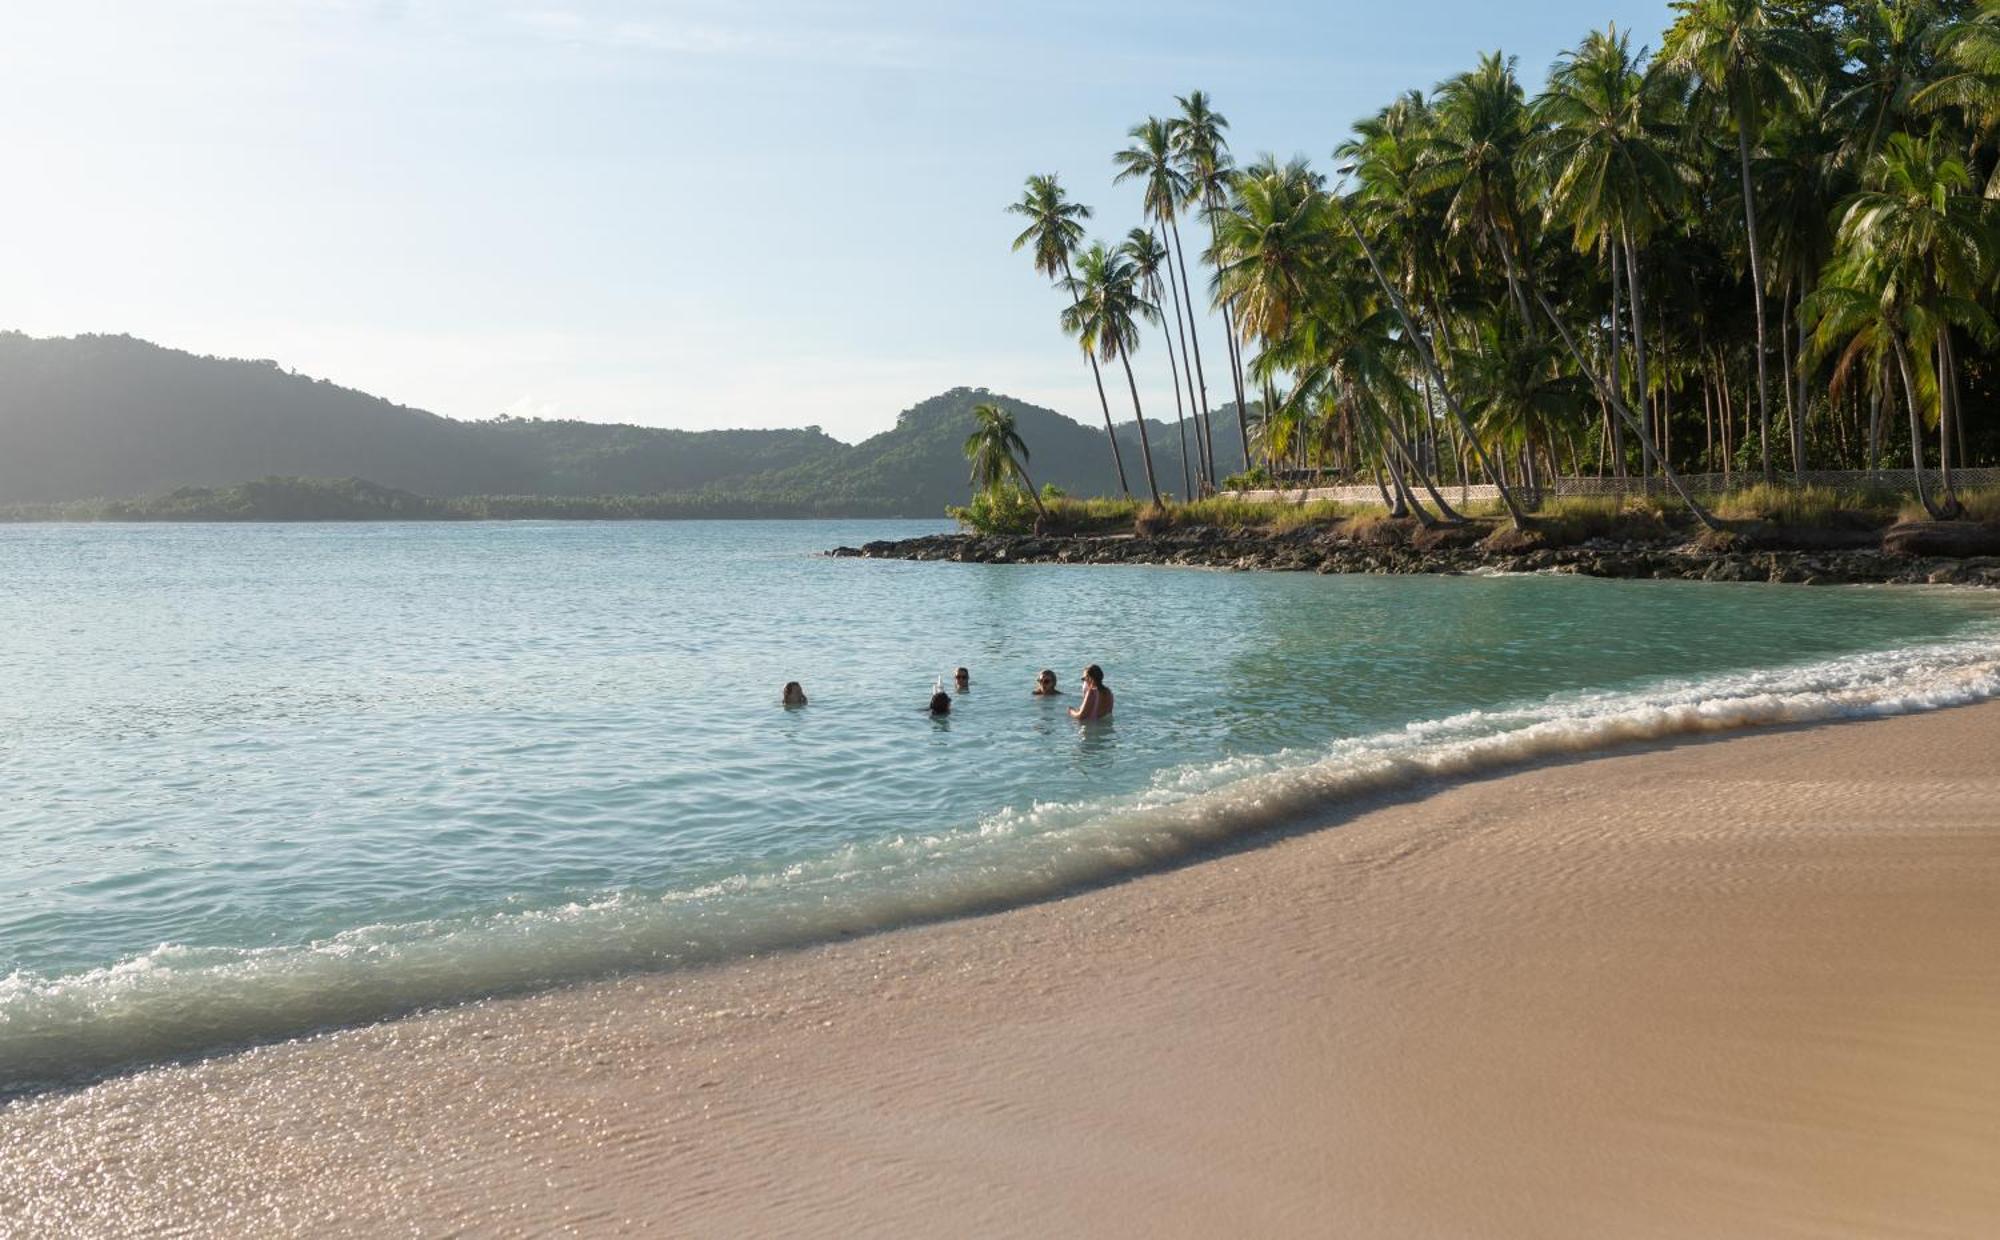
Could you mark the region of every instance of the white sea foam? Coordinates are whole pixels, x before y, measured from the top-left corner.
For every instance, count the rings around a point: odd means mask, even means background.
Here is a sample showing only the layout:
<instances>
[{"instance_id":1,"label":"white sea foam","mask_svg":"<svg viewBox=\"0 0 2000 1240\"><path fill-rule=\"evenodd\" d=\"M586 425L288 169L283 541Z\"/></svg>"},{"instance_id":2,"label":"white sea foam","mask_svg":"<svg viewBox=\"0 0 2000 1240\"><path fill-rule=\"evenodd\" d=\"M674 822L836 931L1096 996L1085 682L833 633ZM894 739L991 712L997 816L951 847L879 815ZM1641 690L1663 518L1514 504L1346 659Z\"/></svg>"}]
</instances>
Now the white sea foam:
<instances>
[{"instance_id":1,"label":"white sea foam","mask_svg":"<svg viewBox=\"0 0 2000 1240\"><path fill-rule=\"evenodd\" d=\"M1321 814L1358 796L1631 742L1762 726L1885 716L1969 703L2000 695L2000 642L1984 636L1626 692L1564 695L1533 706L1454 715L1328 746L1164 770L1140 794L1003 811L969 827L853 845L810 862L664 894L623 893L587 903L461 920L363 927L305 946L244 950L165 945L111 967L58 978L17 973L0 980L0 1093L436 1005L634 970L696 963L1030 901L1176 860L1222 841Z\"/></svg>"}]
</instances>

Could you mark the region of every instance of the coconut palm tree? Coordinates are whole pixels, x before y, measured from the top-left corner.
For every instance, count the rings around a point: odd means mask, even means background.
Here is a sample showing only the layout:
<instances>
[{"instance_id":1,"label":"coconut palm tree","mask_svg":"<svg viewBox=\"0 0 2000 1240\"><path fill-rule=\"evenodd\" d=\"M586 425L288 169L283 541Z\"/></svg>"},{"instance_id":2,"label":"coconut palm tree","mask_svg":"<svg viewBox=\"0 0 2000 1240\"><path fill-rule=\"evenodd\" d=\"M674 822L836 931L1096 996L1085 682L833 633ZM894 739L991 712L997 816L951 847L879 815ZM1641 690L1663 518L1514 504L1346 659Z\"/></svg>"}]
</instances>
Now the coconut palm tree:
<instances>
[{"instance_id":1,"label":"coconut palm tree","mask_svg":"<svg viewBox=\"0 0 2000 1240\"><path fill-rule=\"evenodd\" d=\"M1116 358L1123 364L1138 426L1147 484L1154 505L1161 504L1145 421L1129 355L1139 347L1138 320L1156 320L1159 316L1158 307L1139 292L1134 266L1123 254L1096 241L1077 255L1074 274L1064 285L1074 298L1071 308L1063 313L1063 326L1085 350L1102 359Z\"/></svg>"},{"instance_id":2,"label":"coconut palm tree","mask_svg":"<svg viewBox=\"0 0 2000 1240\"><path fill-rule=\"evenodd\" d=\"M1525 290L1521 261L1528 241L1528 222L1518 177L1522 167L1521 154L1529 132L1529 117L1513 59L1496 52L1482 55L1477 68L1447 80L1436 89L1432 110L1437 122L1424 150L1422 186L1448 195L1445 218L1450 232L1470 239L1502 273L1524 325L1534 321Z\"/></svg>"},{"instance_id":3,"label":"coconut palm tree","mask_svg":"<svg viewBox=\"0 0 2000 1240\"><path fill-rule=\"evenodd\" d=\"M1189 186L1185 205L1191 205L1210 220L1211 249L1215 240L1214 214L1226 202L1232 177L1231 162L1225 135L1230 122L1214 109L1206 93L1198 90L1176 98L1181 114L1170 122L1170 133ZM1241 443L1247 468L1249 462L1248 417L1243 364L1237 345L1238 338L1230 305L1225 301L1221 306ZM1189 314L1193 314L1193 302L1189 301Z\"/></svg>"},{"instance_id":4,"label":"coconut palm tree","mask_svg":"<svg viewBox=\"0 0 2000 1240\"><path fill-rule=\"evenodd\" d=\"M1760 139L1769 112L1799 85L1812 66L1811 43L1803 30L1787 23L1784 15L1771 0L1677 0L1678 17L1667 35L1664 52L1671 65L1696 77L1727 118L1735 133L1755 322L1759 428L1763 443L1763 471L1767 484L1773 480L1768 444L1769 420L1764 266L1752 174L1752 151Z\"/></svg>"},{"instance_id":5,"label":"coconut palm tree","mask_svg":"<svg viewBox=\"0 0 2000 1240\"><path fill-rule=\"evenodd\" d=\"M976 490L995 496L1017 480L1032 501L1040 517L1046 519L1047 513L1042 500L1027 472L1029 450L1017 430L1014 416L991 402L974 405L975 428L964 444L964 453L971 465L970 481Z\"/></svg>"},{"instance_id":6,"label":"coconut palm tree","mask_svg":"<svg viewBox=\"0 0 2000 1240\"><path fill-rule=\"evenodd\" d=\"M1602 253L1610 276L1612 310L1610 336L1615 357L1618 337L1618 288L1621 269L1631 314L1635 384L1642 403L1649 384L1640 250L1663 220L1683 205L1684 193L1672 135L1663 119L1664 101L1659 76L1648 78L1626 35L1613 30L1591 33L1576 50L1562 54L1552 71L1547 90L1532 104L1531 115L1537 131L1525 151L1544 188L1549 218L1572 229L1578 250Z\"/></svg>"},{"instance_id":7,"label":"coconut palm tree","mask_svg":"<svg viewBox=\"0 0 2000 1240\"><path fill-rule=\"evenodd\" d=\"M1119 169L1113 183L1137 179L1143 183L1143 208L1170 238L1179 265L1178 288L1171 299L1183 357L1189 357L1189 333L1194 330L1192 301L1184 252L1178 227L1178 215L1190 192L1188 179L1176 164L1171 124L1153 116L1128 131L1132 145L1114 154L1113 161ZM1188 379L1190 407L1194 410L1205 480L1212 485L1216 480L1213 464L1212 414L1208 408L1205 377L1201 372L1197 331ZM1175 277L1172 263L1168 264L1167 283L1172 289ZM1190 321L1182 323L1182 304Z\"/></svg>"},{"instance_id":8,"label":"coconut palm tree","mask_svg":"<svg viewBox=\"0 0 2000 1240\"><path fill-rule=\"evenodd\" d=\"M1165 244L1152 229L1135 228L1130 230L1120 250L1131 261L1141 296L1159 306L1163 288L1172 289L1172 256ZM1160 323L1162 336L1167 352L1175 399L1179 444L1184 480L1184 496L1193 497L1196 493L1190 459L1179 373L1175 363L1173 339L1162 318ZM1164 282L1160 273L1164 267L1167 273ZM1201 429L1197 422L1197 441Z\"/></svg>"},{"instance_id":9,"label":"coconut palm tree","mask_svg":"<svg viewBox=\"0 0 2000 1240\"><path fill-rule=\"evenodd\" d=\"M1071 258L1083 238L1083 221L1092 217L1090 207L1070 201L1056 174L1039 174L1028 177L1021 199L1007 207L1008 212L1022 216L1029 222L1011 243L1014 251L1031 248L1035 270L1068 288L1072 276ZM1121 492L1129 497L1130 493L1096 355L1086 349L1106 428Z\"/></svg>"},{"instance_id":10,"label":"coconut palm tree","mask_svg":"<svg viewBox=\"0 0 2000 1240\"><path fill-rule=\"evenodd\" d=\"M1956 325L1990 341L1997 332L1992 318L1975 297L1986 288L1994 267L1995 225L1991 204L1971 192L1974 178L1964 163L1933 140L1895 132L1869 166L1868 187L1850 198L1843 208L1836 244L1835 270L1844 289L1873 296L1880 308L1913 411L1919 393L1910 354L1940 349L1941 362L1948 363L1949 346L1943 340ZM1955 400L1955 381L1947 363L1938 367L1940 505L1924 504L1947 516L1956 512L1947 415Z\"/></svg>"}]
</instances>

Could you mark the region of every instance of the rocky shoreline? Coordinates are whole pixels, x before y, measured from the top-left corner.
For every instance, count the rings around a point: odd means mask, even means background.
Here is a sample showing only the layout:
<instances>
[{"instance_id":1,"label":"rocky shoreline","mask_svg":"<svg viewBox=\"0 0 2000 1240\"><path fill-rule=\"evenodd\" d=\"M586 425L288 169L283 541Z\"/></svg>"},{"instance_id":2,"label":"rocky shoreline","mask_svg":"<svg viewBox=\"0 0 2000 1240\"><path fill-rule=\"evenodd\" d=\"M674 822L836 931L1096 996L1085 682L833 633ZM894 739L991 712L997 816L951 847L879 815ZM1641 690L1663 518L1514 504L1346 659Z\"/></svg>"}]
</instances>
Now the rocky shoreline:
<instances>
[{"instance_id":1,"label":"rocky shoreline","mask_svg":"<svg viewBox=\"0 0 2000 1240\"><path fill-rule=\"evenodd\" d=\"M1199 527L1148 536L1133 534L1052 536L945 534L837 548L828 554L837 557L990 564L1158 565L1248 571L1391 574L1439 574L1556 572L1596 577L1811 584L1951 584L2000 588L2000 555L1940 555L1904 548L1924 540L1869 539L1865 546L1780 547L1754 546L1746 538L1721 548L1685 540L1650 542L1595 540L1573 546L1508 549L1490 540L1452 545L1361 539L1311 530L1272 535Z\"/></svg>"}]
</instances>

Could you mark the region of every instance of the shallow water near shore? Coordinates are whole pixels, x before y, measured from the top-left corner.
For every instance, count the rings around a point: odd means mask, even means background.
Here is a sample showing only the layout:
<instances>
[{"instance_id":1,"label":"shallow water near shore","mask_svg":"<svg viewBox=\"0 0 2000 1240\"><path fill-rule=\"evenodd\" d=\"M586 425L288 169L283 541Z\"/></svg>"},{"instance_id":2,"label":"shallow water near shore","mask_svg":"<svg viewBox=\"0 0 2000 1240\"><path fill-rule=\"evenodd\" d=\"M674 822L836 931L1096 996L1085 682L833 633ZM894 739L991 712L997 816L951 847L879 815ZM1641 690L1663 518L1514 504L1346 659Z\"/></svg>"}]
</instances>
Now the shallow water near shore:
<instances>
[{"instance_id":1,"label":"shallow water near shore","mask_svg":"<svg viewBox=\"0 0 2000 1240\"><path fill-rule=\"evenodd\" d=\"M0 774L0 1090L455 1000L616 972L707 960L1033 898L1162 862L1364 791L1644 737L1958 704L2000 692L2000 599L1974 591L1731 586L1540 577L1358 577L831 560L819 550L934 528L919 522L33 527L1 529ZM1117 722L1085 730L1063 716L1083 663L1102 662L1120 698ZM921 711L935 678L964 662L974 681L948 721ZM1054 667L1070 697L1036 701L1027 688L1039 667ZM802 680L812 705L783 711L778 688Z\"/></svg>"}]
</instances>

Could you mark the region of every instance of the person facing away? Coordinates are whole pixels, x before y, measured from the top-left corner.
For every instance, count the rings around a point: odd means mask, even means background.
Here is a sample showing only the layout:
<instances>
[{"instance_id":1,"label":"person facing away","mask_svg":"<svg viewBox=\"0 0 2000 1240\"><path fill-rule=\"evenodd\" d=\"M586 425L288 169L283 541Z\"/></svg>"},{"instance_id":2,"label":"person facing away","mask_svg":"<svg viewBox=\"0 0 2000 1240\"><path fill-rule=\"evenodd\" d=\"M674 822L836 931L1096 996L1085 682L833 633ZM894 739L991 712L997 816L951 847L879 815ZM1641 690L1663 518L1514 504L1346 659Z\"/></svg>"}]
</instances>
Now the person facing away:
<instances>
[{"instance_id":1,"label":"person facing away","mask_svg":"<svg viewBox=\"0 0 2000 1240\"><path fill-rule=\"evenodd\" d=\"M928 708L928 713L935 717L948 716L951 710L952 702L951 696L940 687L931 697Z\"/></svg>"},{"instance_id":2,"label":"person facing away","mask_svg":"<svg viewBox=\"0 0 2000 1240\"><path fill-rule=\"evenodd\" d=\"M1104 682L1104 675L1100 666L1092 664L1085 669L1082 677L1083 695L1078 706L1070 709L1069 714L1079 721L1092 721L1108 718L1113 711L1114 699L1112 692Z\"/></svg>"},{"instance_id":3,"label":"person facing away","mask_svg":"<svg viewBox=\"0 0 2000 1240\"><path fill-rule=\"evenodd\" d=\"M782 693L782 702L785 707L802 707L808 705L808 700L799 681L792 681L785 684Z\"/></svg>"},{"instance_id":4,"label":"person facing away","mask_svg":"<svg viewBox=\"0 0 2000 1240\"><path fill-rule=\"evenodd\" d=\"M956 669L954 676L954 684L958 692L963 693L970 688L970 673L967 667L961 666Z\"/></svg>"},{"instance_id":5,"label":"person facing away","mask_svg":"<svg viewBox=\"0 0 2000 1240\"><path fill-rule=\"evenodd\" d=\"M1044 669L1038 674L1032 692L1032 696L1043 697L1061 696L1061 692L1058 686L1056 673L1051 669Z\"/></svg>"}]
</instances>

